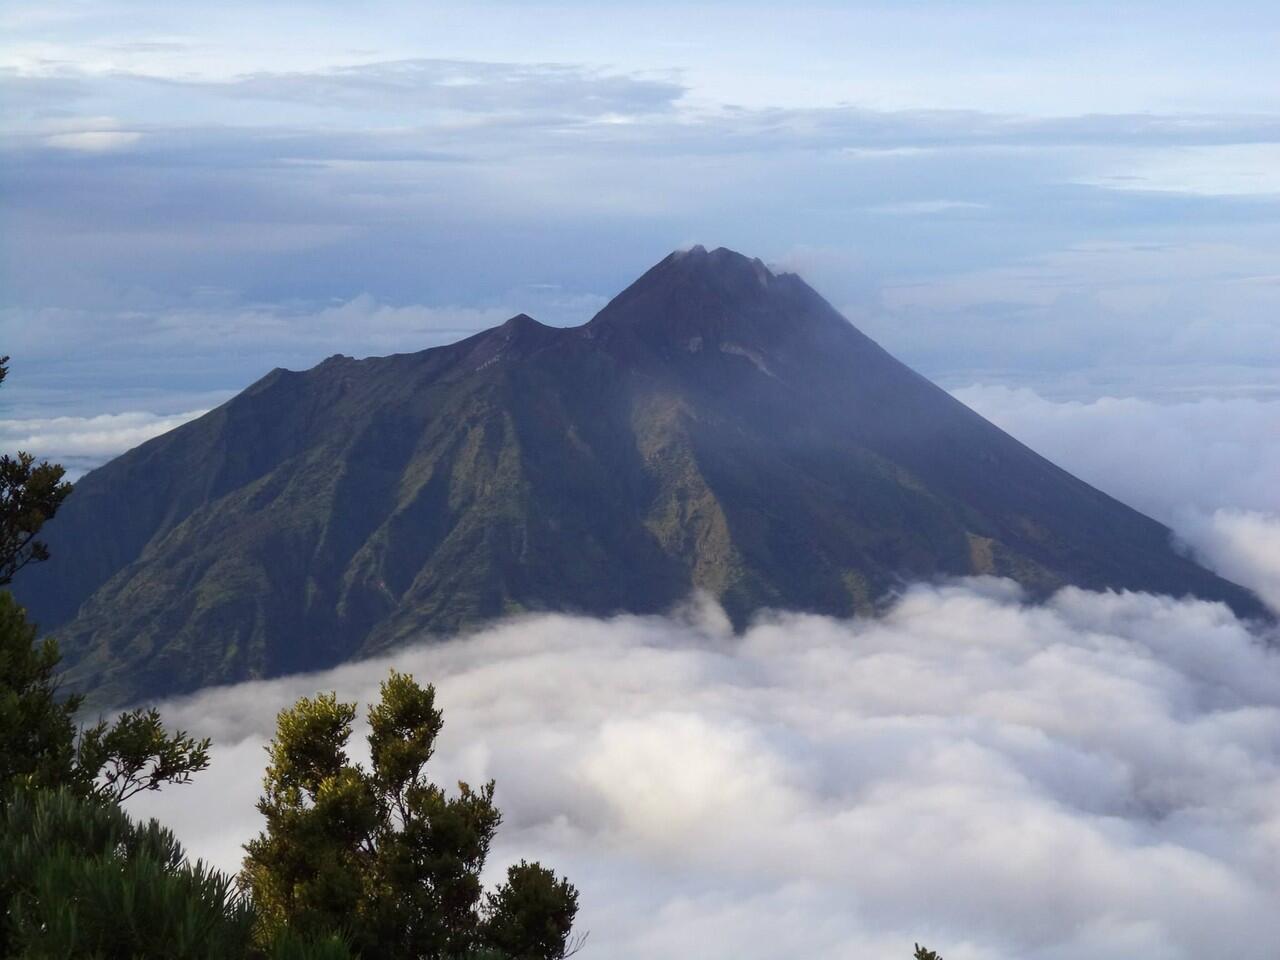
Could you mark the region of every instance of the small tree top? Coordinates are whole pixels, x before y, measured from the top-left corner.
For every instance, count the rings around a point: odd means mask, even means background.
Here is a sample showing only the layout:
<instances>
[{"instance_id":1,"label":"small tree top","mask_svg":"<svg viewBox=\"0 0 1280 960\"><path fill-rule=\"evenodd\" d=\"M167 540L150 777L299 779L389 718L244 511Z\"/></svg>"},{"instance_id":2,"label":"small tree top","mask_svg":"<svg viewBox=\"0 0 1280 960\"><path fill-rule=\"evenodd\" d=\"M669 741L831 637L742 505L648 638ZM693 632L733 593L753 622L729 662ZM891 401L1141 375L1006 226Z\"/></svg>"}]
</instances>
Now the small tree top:
<instances>
[{"instance_id":1,"label":"small tree top","mask_svg":"<svg viewBox=\"0 0 1280 960\"><path fill-rule=\"evenodd\" d=\"M28 564L47 560L49 555L47 546L35 538L43 525L52 518L72 489L71 483L63 482L64 470L61 466L43 461L37 463L33 455L19 451L15 456L0 455L0 586L10 583L17 572ZM9 356L0 357L0 385L7 376Z\"/></svg>"}]
</instances>

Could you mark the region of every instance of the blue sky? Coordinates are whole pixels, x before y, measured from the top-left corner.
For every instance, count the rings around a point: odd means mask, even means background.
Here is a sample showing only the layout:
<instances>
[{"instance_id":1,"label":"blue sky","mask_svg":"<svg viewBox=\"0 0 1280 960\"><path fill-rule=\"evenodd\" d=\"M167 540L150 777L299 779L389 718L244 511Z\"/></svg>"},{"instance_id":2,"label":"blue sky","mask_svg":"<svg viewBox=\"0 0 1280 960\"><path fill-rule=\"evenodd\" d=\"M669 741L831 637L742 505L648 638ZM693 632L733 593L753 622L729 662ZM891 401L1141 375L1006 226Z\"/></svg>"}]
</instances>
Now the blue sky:
<instances>
[{"instance_id":1,"label":"blue sky","mask_svg":"<svg viewBox=\"0 0 1280 960\"><path fill-rule=\"evenodd\" d=\"M696 242L734 247L800 273L886 347L951 387L986 381L1032 386L1052 396L1270 394L1280 362L1280 12L1272 4L882 3L531 4L7 3L0 13L0 195L0 335L14 359L5 417L167 416L204 407L276 366L305 367L334 352L366 355L444 343L523 309L550 323L579 323L669 249Z\"/></svg>"}]
</instances>

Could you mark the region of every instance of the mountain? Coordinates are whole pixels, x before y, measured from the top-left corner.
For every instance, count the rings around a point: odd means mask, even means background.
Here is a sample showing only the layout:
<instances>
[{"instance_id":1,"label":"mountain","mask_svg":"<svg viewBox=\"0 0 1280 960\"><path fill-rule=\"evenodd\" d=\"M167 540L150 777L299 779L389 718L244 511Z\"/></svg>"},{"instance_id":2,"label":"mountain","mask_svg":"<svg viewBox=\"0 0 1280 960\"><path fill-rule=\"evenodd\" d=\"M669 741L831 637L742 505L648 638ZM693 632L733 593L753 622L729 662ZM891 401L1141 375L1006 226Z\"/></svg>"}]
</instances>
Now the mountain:
<instances>
[{"instance_id":1,"label":"mountain","mask_svg":"<svg viewBox=\"0 0 1280 960\"><path fill-rule=\"evenodd\" d=\"M661 612L698 587L718 597L738 625L763 606L842 614L873 611L884 594L911 579L986 573L1012 577L1040 596L1064 584L1194 595L1226 602L1242 615L1264 614L1257 598L1174 552L1168 529L1057 468L888 355L799 279L727 250L693 249L666 257L580 328L549 328L524 315L450 346L361 361L338 355L305 372L273 371L227 403L87 474L47 532L54 560L24 572L14 588L35 619L59 638L72 685L114 702L188 691L204 685L325 667L422 637L450 635L488 619L526 611Z\"/></svg>"}]
</instances>

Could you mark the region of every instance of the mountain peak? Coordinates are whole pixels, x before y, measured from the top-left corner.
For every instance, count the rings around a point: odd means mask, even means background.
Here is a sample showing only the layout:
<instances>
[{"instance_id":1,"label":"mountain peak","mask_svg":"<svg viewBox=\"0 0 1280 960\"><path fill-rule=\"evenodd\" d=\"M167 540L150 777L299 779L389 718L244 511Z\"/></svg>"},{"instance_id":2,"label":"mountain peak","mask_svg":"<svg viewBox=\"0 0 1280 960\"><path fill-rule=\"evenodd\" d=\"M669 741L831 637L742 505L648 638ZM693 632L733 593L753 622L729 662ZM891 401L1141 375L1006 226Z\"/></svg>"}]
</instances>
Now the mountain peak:
<instances>
[{"instance_id":1,"label":"mountain peak","mask_svg":"<svg viewBox=\"0 0 1280 960\"><path fill-rule=\"evenodd\" d=\"M665 276L699 277L729 286L741 284L748 288L766 288L777 278L759 258L752 258L726 247L718 247L709 251L700 244L689 248L674 251L644 275L641 279Z\"/></svg>"},{"instance_id":2,"label":"mountain peak","mask_svg":"<svg viewBox=\"0 0 1280 960\"><path fill-rule=\"evenodd\" d=\"M847 322L811 288L792 273L775 274L762 261L721 246L710 251L700 245L670 253L604 307L587 325L593 336L605 331L626 331L660 352L692 349L691 344L706 346L736 344L763 350L773 349L801 334L850 328Z\"/></svg>"},{"instance_id":3,"label":"mountain peak","mask_svg":"<svg viewBox=\"0 0 1280 960\"><path fill-rule=\"evenodd\" d=\"M496 328L505 338L510 339L539 336L542 332L554 329L541 323L527 314L522 312L512 317Z\"/></svg>"}]
</instances>

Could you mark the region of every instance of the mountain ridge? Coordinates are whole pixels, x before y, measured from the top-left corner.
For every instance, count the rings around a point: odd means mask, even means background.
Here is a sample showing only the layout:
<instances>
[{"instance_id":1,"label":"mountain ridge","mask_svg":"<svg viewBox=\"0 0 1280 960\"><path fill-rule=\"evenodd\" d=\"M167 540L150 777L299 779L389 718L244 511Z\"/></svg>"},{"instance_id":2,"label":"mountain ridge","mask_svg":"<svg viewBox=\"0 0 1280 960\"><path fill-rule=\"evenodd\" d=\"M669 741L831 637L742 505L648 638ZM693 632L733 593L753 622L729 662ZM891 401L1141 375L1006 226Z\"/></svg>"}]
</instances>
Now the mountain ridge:
<instances>
[{"instance_id":1,"label":"mountain ridge","mask_svg":"<svg viewBox=\"0 0 1280 960\"><path fill-rule=\"evenodd\" d=\"M537 610L658 612L699 588L718 597L739 626L762 607L779 606L841 615L874 610L877 598L904 580L981 573L1010 576L1040 596L1063 584L1197 595L1226 602L1243 615L1264 615L1257 598L1174 553L1167 529L1049 463L885 352L797 277L727 250L695 248L665 257L581 327L551 328L524 314L453 344L380 358L331 357L307 371L273 370L225 404L89 473L48 530L55 559L14 584L18 596L63 645L72 684L111 701L157 696L203 685L327 666L427 635L448 635L505 614Z\"/></svg>"}]
</instances>

